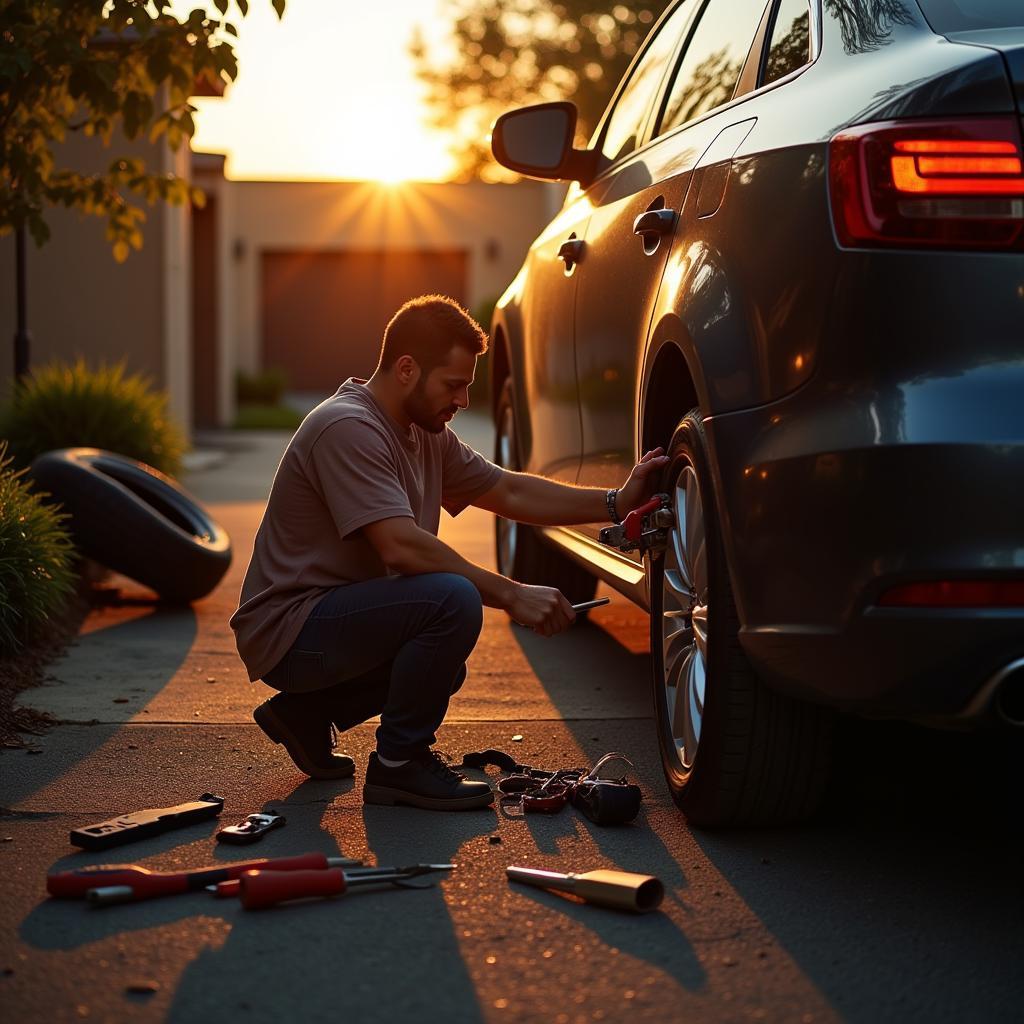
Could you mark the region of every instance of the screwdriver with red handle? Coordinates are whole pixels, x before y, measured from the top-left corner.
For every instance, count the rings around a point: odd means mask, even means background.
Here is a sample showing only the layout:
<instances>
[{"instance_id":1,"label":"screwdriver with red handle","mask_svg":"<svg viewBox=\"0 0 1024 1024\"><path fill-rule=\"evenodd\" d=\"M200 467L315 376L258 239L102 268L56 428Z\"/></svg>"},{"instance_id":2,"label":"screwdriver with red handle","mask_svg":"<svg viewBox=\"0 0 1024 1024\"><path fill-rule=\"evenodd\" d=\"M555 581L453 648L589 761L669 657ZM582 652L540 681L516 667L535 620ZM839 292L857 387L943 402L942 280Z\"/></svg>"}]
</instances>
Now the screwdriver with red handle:
<instances>
[{"instance_id":1,"label":"screwdriver with red handle","mask_svg":"<svg viewBox=\"0 0 1024 1024\"><path fill-rule=\"evenodd\" d=\"M406 867L357 867L344 870L340 869L284 871L259 869L246 871L238 879L225 881L206 887L220 896L238 896L243 907L248 910L270 907L282 902L313 897L326 897L342 895L351 888L379 884L398 883L437 871L446 871L455 868L455 864L419 864Z\"/></svg>"},{"instance_id":2,"label":"screwdriver with red handle","mask_svg":"<svg viewBox=\"0 0 1024 1024\"><path fill-rule=\"evenodd\" d=\"M319 871L363 864L360 860L342 857L329 857L321 853L311 853L287 858L258 859L177 872L162 872L149 870L138 865L103 865L50 874L47 878L47 890L51 896L66 899L85 899L96 906L143 900L201 890L212 884L240 877L245 871L265 869L278 873Z\"/></svg>"}]
</instances>

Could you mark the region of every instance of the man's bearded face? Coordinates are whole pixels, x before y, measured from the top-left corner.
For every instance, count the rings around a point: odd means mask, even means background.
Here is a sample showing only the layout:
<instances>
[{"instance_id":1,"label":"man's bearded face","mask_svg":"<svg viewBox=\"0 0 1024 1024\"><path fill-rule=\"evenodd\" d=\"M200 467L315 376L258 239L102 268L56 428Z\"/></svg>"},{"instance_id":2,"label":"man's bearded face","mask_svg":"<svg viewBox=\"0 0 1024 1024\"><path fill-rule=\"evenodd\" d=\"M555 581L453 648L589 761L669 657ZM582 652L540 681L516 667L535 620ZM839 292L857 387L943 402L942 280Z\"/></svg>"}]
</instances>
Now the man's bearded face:
<instances>
[{"instance_id":1,"label":"man's bearded face","mask_svg":"<svg viewBox=\"0 0 1024 1024\"><path fill-rule=\"evenodd\" d=\"M422 373L403 404L403 410L410 420L425 430L434 433L440 433L459 410L469 406L468 391L475 373L476 355L456 345L450 352L446 363L436 366L427 374Z\"/></svg>"}]
</instances>

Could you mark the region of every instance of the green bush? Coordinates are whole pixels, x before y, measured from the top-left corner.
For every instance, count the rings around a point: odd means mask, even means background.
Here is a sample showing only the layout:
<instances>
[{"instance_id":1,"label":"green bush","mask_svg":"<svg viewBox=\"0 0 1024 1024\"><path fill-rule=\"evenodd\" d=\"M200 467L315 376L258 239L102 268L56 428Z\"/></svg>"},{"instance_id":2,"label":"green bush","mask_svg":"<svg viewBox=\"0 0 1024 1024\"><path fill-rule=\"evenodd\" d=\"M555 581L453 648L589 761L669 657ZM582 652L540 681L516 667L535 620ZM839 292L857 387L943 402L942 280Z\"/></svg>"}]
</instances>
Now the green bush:
<instances>
[{"instance_id":1,"label":"green bush","mask_svg":"<svg viewBox=\"0 0 1024 1024\"><path fill-rule=\"evenodd\" d=\"M303 417L296 411L289 407L280 405L244 404L238 406L234 429L284 429L293 430L297 428L301 422Z\"/></svg>"},{"instance_id":2,"label":"green bush","mask_svg":"<svg viewBox=\"0 0 1024 1024\"><path fill-rule=\"evenodd\" d=\"M239 404L254 404L275 406L279 404L288 386L288 380L284 370L272 368L251 375L240 371L236 376L236 397Z\"/></svg>"},{"instance_id":3,"label":"green bush","mask_svg":"<svg viewBox=\"0 0 1024 1024\"><path fill-rule=\"evenodd\" d=\"M60 608L73 588L75 573L73 568L74 552L70 537L61 524L66 517L51 506L43 503L22 478L26 470L13 471L5 441L0 441L0 654L7 656L14 654L50 616Z\"/></svg>"},{"instance_id":4,"label":"green bush","mask_svg":"<svg viewBox=\"0 0 1024 1024\"><path fill-rule=\"evenodd\" d=\"M43 366L14 386L9 403L0 413L0 437L8 439L15 466L26 466L41 452L65 447L88 446L110 450L144 462L172 476L180 474L182 453L187 449L184 433L168 416L166 394L152 389L149 378L127 373L123 363L90 369L81 358L74 365L55 361Z\"/></svg>"}]
</instances>

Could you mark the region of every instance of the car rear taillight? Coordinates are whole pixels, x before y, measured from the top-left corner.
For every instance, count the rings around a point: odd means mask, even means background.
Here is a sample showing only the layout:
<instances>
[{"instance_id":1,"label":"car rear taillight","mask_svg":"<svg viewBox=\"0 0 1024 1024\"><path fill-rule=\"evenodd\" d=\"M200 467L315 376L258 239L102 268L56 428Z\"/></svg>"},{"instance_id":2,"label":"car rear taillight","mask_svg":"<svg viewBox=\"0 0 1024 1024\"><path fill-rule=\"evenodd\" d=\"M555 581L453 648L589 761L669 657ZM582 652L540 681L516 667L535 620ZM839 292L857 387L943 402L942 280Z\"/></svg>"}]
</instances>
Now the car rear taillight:
<instances>
[{"instance_id":1,"label":"car rear taillight","mask_svg":"<svg viewBox=\"0 0 1024 1024\"><path fill-rule=\"evenodd\" d=\"M878 599L878 605L884 607L973 608L1024 607L1024 581L1016 580L935 580L902 584L889 588Z\"/></svg>"},{"instance_id":2,"label":"car rear taillight","mask_svg":"<svg viewBox=\"0 0 1024 1024\"><path fill-rule=\"evenodd\" d=\"M830 142L829 160L831 201L837 236L843 246L937 247L1000 250L1024 250L1024 166L1020 130L1015 117L931 121L888 122L855 126L838 133Z\"/></svg>"}]
</instances>

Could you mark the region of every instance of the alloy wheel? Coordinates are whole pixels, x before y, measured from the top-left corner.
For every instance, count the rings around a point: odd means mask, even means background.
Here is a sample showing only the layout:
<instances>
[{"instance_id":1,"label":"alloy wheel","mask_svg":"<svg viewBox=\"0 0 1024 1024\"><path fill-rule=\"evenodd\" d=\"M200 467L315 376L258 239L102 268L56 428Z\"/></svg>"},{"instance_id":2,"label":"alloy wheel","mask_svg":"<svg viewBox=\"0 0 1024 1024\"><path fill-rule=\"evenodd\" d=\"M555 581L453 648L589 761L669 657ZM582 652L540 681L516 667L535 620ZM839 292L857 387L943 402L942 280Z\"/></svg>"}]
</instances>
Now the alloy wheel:
<instances>
[{"instance_id":1,"label":"alloy wheel","mask_svg":"<svg viewBox=\"0 0 1024 1024\"><path fill-rule=\"evenodd\" d=\"M704 713L708 651L708 574L706 532L703 506L693 468L687 465L677 478L673 491L675 521L665 553L662 580L662 658L667 716L677 755L683 768L689 771L693 766L699 744Z\"/></svg>"}]
</instances>

